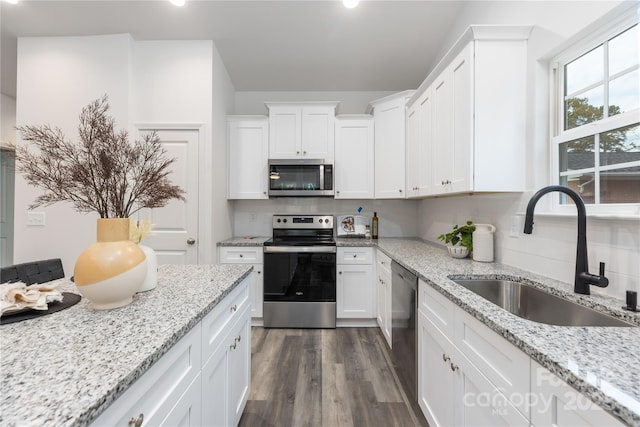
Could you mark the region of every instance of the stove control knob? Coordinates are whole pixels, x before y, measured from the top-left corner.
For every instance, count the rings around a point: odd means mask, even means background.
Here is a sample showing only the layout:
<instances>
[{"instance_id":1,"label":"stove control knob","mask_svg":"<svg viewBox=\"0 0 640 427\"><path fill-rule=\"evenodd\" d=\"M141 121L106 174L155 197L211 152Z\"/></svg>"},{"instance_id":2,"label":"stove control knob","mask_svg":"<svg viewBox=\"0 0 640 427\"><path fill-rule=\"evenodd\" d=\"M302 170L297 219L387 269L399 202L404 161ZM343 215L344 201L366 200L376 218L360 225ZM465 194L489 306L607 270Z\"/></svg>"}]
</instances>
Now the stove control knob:
<instances>
[{"instance_id":1,"label":"stove control knob","mask_svg":"<svg viewBox=\"0 0 640 427\"><path fill-rule=\"evenodd\" d=\"M281 219L277 219L277 223L281 223Z\"/></svg>"},{"instance_id":2,"label":"stove control knob","mask_svg":"<svg viewBox=\"0 0 640 427\"><path fill-rule=\"evenodd\" d=\"M287 221L286 217L284 220L283 218L283 222L286 223Z\"/></svg>"},{"instance_id":3,"label":"stove control knob","mask_svg":"<svg viewBox=\"0 0 640 427\"><path fill-rule=\"evenodd\" d=\"M329 224L327 223L329 223L329 219L325 219L325 223Z\"/></svg>"},{"instance_id":4,"label":"stove control knob","mask_svg":"<svg viewBox=\"0 0 640 427\"><path fill-rule=\"evenodd\" d=\"M322 223L322 219L320 217L319 222L320 223Z\"/></svg>"}]
</instances>

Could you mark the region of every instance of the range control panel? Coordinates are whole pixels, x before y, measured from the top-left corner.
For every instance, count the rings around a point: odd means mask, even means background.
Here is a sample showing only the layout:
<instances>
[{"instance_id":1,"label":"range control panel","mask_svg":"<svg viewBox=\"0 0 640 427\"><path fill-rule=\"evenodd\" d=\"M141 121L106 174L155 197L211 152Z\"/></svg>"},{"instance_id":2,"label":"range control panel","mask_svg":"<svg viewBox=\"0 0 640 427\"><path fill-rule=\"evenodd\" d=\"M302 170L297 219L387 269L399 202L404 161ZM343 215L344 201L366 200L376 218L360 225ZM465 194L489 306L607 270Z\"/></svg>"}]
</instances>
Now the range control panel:
<instances>
[{"instance_id":1,"label":"range control panel","mask_svg":"<svg viewBox=\"0 0 640 427\"><path fill-rule=\"evenodd\" d=\"M274 215L272 224L274 229L332 229L334 222L333 215Z\"/></svg>"}]
</instances>

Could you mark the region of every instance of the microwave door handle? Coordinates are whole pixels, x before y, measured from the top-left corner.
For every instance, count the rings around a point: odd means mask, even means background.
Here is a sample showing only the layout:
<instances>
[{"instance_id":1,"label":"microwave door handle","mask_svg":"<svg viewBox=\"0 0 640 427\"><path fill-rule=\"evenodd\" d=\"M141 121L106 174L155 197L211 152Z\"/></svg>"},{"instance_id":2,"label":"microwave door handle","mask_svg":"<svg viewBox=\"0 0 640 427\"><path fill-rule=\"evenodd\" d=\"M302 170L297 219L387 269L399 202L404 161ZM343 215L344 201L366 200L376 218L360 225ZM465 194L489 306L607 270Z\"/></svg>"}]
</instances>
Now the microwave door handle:
<instances>
[{"instance_id":1,"label":"microwave door handle","mask_svg":"<svg viewBox=\"0 0 640 427\"><path fill-rule=\"evenodd\" d=\"M325 189L324 180L324 169L325 167L322 163L319 168L320 177L319 178L319 185L321 190L323 190Z\"/></svg>"}]
</instances>

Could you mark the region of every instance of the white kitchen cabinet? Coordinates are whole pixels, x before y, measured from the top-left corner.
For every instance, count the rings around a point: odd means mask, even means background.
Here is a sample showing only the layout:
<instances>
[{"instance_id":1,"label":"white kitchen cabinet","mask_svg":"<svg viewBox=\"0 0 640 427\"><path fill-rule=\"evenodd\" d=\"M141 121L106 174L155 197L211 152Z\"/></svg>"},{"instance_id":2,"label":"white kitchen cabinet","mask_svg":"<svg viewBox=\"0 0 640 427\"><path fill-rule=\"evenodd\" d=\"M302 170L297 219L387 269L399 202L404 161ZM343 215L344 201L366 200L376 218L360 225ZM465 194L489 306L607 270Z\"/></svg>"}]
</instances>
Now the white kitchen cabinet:
<instances>
[{"instance_id":1,"label":"white kitchen cabinet","mask_svg":"<svg viewBox=\"0 0 640 427\"><path fill-rule=\"evenodd\" d=\"M526 404L529 390L529 357L473 318L420 279L419 283L418 384L418 402L431 426L496 426L500 425L517 426L529 426L529 416Z\"/></svg>"},{"instance_id":2,"label":"white kitchen cabinet","mask_svg":"<svg viewBox=\"0 0 640 427\"><path fill-rule=\"evenodd\" d=\"M192 389L192 383L199 380L201 365L201 326L199 322L195 327L182 338L166 353L157 361L92 423L93 426L128 426L131 420L143 419L145 425L175 425L167 423L179 414L190 413L189 420L199 426L200 415L194 412L200 405L201 395Z\"/></svg>"},{"instance_id":3,"label":"white kitchen cabinet","mask_svg":"<svg viewBox=\"0 0 640 427\"><path fill-rule=\"evenodd\" d=\"M334 150L335 132L334 127L337 102L291 103L287 102L266 102L269 112L269 159L323 159L331 163L334 159Z\"/></svg>"},{"instance_id":4,"label":"white kitchen cabinet","mask_svg":"<svg viewBox=\"0 0 640 427\"><path fill-rule=\"evenodd\" d=\"M431 90L432 101L431 105L432 153L431 159L432 177L431 195L477 192L495 192L524 191L526 187L525 141L526 135L526 82L527 40L532 27L518 26L471 26L426 79L408 103L409 109L413 108L423 94Z\"/></svg>"},{"instance_id":5,"label":"white kitchen cabinet","mask_svg":"<svg viewBox=\"0 0 640 427\"><path fill-rule=\"evenodd\" d=\"M407 108L407 135L406 154L407 196L408 198L429 196L432 192L432 169L431 165L433 140L432 110L432 91L430 86L418 97L416 101Z\"/></svg>"},{"instance_id":6,"label":"white kitchen cabinet","mask_svg":"<svg viewBox=\"0 0 640 427\"><path fill-rule=\"evenodd\" d=\"M373 247L337 247L336 317L340 319L375 319L375 290L373 278Z\"/></svg>"},{"instance_id":7,"label":"white kitchen cabinet","mask_svg":"<svg viewBox=\"0 0 640 427\"><path fill-rule=\"evenodd\" d=\"M390 349L392 346L392 288L391 258L385 254L380 250L376 250L376 274L377 278L376 282L377 292L377 322Z\"/></svg>"},{"instance_id":8,"label":"white kitchen cabinet","mask_svg":"<svg viewBox=\"0 0 640 427\"><path fill-rule=\"evenodd\" d=\"M557 376L533 360L531 366L531 425L535 427L553 426L562 427L590 427L620 427L624 424L606 412L587 397L578 392Z\"/></svg>"},{"instance_id":9,"label":"white kitchen cabinet","mask_svg":"<svg viewBox=\"0 0 640 427\"><path fill-rule=\"evenodd\" d=\"M374 195L374 126L373 117L369 115L350 115L336 117L335 128L335 161L334 165L335 179L335 199L372 199Z\"/></svg>"},{"instance_id":10,"label":"white kitchen cabinet","mask_svg":"<svg viewBox=\"0 0 640 427\"><path fill-rule=\"evenodd\" d=\"M254 267L249 276L250 286L251 318L263 318L263 247L233 246L222 246L219 251L219 262L222 264L250 264Z\"/></svg>"},{"instance_id":11,"label":"white kitchen cabinet","mask_svg":"<svg viewBox=\"0 0 640 427\"><path fill-rule=\"evenodd\" d=\"M227 199L268 199L267 175L269 147L268 132L268 118L264 116L227 116L228 188Z\"/></svg>"},{"instance_id":12,"label":"white kitchen cabinet","mask_svg":"<svg viewBox=\"0 0 640 427\"><path fill-rule=\"evenodd\" d=\"M375 199L392 199L405 198L406 190L405 155L406 117L406 102L413 95L414 91L405 91L376 100L370 103L373 110L375 125Z\"/></svg>"}]
</instances>

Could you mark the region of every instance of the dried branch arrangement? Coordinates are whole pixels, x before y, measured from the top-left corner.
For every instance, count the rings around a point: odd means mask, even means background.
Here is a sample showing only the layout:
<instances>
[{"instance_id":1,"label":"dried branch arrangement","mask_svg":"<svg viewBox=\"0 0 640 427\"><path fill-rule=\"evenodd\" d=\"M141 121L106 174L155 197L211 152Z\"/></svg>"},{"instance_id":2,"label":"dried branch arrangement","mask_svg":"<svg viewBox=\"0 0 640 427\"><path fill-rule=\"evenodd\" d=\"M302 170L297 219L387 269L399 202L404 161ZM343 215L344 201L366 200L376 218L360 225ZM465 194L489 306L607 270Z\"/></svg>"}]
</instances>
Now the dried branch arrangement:
<instances>
[{"instance_id":1,"label":"dried branch arrangement","mask_svg":"<svg viewBox=\"0 0 640 427\"><path fill-rule=\"evenodd\" d=\"M157 208L165 206L171 199L184 200L184 191L178 186L172 184L169 178L171 171L169 167L176 160L165 158L166 152L162 147L158 135L154 132L145 135L141 141L130 143L126 130L116 131L114 118L107 114L109 109L108 99L106 95L83 108L79 118L79 143L74 143L66 140L61 130L48 125L18 127L17 131L27 144L15 147L16 167L29 184L43 189L44 193L37 197L30 207L46 206L58 202L70 202L78 212L98 212L102 218L126 218L143 208Z\"/></svg>"}]
</instances>

